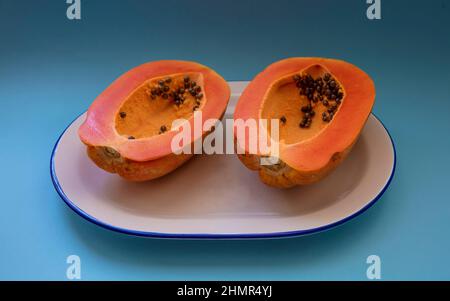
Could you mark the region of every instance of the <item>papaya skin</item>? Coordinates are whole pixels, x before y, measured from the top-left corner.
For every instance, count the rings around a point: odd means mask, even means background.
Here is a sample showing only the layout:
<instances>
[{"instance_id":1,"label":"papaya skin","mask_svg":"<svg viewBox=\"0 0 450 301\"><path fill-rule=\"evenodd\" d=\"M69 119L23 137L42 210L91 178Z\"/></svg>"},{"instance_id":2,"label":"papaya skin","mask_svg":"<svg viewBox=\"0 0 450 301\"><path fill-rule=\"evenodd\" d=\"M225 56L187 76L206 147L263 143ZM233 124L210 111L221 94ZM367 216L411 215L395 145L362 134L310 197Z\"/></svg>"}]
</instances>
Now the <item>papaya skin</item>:
<instances>
[{"instance_id":1,"label":"papaya skin","mask_svg":"<svg viewBox=\"0 0 450 301\"><path fill-rule=\"evenodd\" d=\"M248 146L249 137L244 137L234 143L242 150L238 157L249 170L257 171L262 182L270 186L282 188L313 184L323 179L339 166L349 154L359 137L372 109L375 98L375 87L371 78L363 71L357 67L344 61L332 59L308 57L309 58L289 58L273 63L255 77L243 92L236 106L234 120L265 119L280 119L285 116L284 123L280 125L280 140L278 156L279 160L278 164L272 165L260 165L261 158L271 155L258 152L250 153ZM303 127L299 123L302 115L299 110L306 104L304 94L295 93L294 76L301 74L311 75L315 79L327 74L337 82L342 91L343 97L331 120L321 119L322 112L326 114L326 105L319 102L312 104L316 115L311 126Z\"/></svg>"},{"instance_id":2,"label":"papaya skin","mask_svg":"<svg viewBox=\"0 0 450 301\"><path fill-rule=\"evenodd\" d=\"M339 166L348 155L353 147L354 143L342 152L336 153L332 156L327 164L318 170L310 171L301 171L289 166L280 159L279 163L274 166L268 165L261 165L260 162L261 157L257 155L248 154L238 154L239 159L249 170L258 171L260 179L266 185L278 188L290 188L301 185L308 185L313 184L321 180L331 173L335 168Z\"/></svg>"},{"instance_id":3,"label":"papaya skin","mask_svg":"<svg viewBox=\"0 0 450 301\"><path fill-rule=\"evenodd\" d=\"M162 158L145 162L137 162L121 157L120 154L109 151L107 147L101 147L87 146L87 153L90 159L100 168L108 172L117 174L126 180L140 182L158 178L168 174L176 169L193 157L193 154L182 154L178 155L172 154Z\"/></svg>"}]
</instances>

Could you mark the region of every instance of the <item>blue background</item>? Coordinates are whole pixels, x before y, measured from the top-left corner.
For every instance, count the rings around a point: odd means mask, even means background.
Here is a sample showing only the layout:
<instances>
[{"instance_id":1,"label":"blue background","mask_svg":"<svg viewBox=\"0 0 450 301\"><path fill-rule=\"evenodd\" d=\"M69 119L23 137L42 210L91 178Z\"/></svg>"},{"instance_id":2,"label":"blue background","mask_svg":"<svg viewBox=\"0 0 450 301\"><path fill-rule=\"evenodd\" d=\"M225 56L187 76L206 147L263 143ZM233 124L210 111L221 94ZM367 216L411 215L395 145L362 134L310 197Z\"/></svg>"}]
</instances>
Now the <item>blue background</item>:
<instances>
[{"instance_id":1,"label":"blue background","mask_svg":"<svg viewBox=\"0 0 450 301\"><path fill-rule=\"evenodd\" d=\"M0 1L0 91L2 140L1 144L0 279L65 279L66 257L75 253L82 258L82 279L366 279L366 257L372 253L382 257L382 279L450 279L450 200L449 196L450 142L450 1L382 1L382 20L370 21L365 17L366 1L209 1L205 0L121 1L82 0L82 21L68 21L65 0L41 1ZM162 59L180 59L195 60L212 67L229 80L249 80L270 63L289 56L320 56L344 59L358 65L372 76L377 86L377 100L374 110L390 131L397 146L398 158L397 172L389 189L379 202L364 214L336 229L312 236L278 240L238 241L175 241L130 237L100 228L80 218L63 203L53 188L49 174L49 159L54 143L69 122L86 109L96 96L121 73L146 61Z\"/></svg>"}]
</instances>

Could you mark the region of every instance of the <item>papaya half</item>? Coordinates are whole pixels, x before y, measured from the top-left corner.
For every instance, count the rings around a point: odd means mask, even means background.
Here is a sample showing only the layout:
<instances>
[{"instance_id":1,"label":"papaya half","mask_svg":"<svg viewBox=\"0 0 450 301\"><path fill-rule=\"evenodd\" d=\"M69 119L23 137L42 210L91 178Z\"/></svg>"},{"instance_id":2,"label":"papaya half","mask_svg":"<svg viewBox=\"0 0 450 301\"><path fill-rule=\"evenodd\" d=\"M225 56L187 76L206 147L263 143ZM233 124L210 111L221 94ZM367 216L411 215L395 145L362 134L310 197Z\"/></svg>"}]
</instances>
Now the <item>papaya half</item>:
<instances>
[{"instance_id":1,"label":"papaya half","mask_svg":"<svg viewBox=\"0 0 450 301\"><path fill-rule=\"evenodd\" d=\"M97 97L88 110L86 119L79 129L79 136L81 140L87 147L87 153L89 157L98 167L132 181L143 181L158 178L174 170L191 158L192 154L175 154L172 149L171 142L173 138L178 132L178 128L172 128L172 123L176 120L185 120L193 127L194 113L201 112L204 120L210 118L221 119L225 111L230 95L230 89L225 80L213 70L201 64L185 61L166 60L146 63L127 72L117 79ZM196 138L201 139L206 133L202 132L201 136Z\"/></svg>"},{"instance_id":2,"label":"papaya half","mask_svg":"<svg viewBox=\"0 0 450 301\"><path fill-rule=\"evenodd\" d=\"M241 151L238 156L245 166L252 170L258 171L261 180L271 186L283 188L314 183L322 179L338 166L349 153L357 140L374 105L375 95L374 83L368 75L356 66L341 60L321 58L289 58L273 63L255 77L246 88L238 101L234 114L235 124L237 120L262 119L270 120L275 119L279 120L277 161L273 164L262 164L262 158L271 157L270 153L259 151L249 151L249 139L256 138L249 135L238 137L235 130L236 144ZM271 127L267 126L264 130L271 136Z\"/></svg>"}]
</instances>

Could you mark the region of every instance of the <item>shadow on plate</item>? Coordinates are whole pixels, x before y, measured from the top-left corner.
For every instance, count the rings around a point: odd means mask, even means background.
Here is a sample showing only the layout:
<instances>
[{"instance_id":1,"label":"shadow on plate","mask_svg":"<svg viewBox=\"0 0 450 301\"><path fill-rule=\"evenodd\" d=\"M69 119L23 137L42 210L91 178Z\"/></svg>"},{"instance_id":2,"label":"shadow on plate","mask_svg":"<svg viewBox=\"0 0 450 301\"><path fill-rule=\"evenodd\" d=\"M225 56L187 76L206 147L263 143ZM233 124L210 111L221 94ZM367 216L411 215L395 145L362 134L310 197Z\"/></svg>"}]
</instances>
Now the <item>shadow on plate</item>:
<instances>
[{"instance_id":1,"label":"shadow on plate","mask_svg":"<svg viewBox=\"0 0 450 301\"><path fill-rule=\"evenodd\" d=\"M320 182L309 186L297 187L289 189L279 189L266 186L260 181L257 173L244 167L235 155L218 155L197 157L167 176L149 182L137 183L125 181L116 175L107 174L96 167L90 162L86 164L81 164L80 177L84 183L84 187L97 199L109 202L109 206L117 207L119 211L126 211L134 215L155 218L183 219L188 218L255 216L280 216L284 217L305 215L328 207L342 199L358 185L360 180L367 171L367 163L369 154L367 138L362 136L356 144L347 159L330 175Z\"/></svg>"}]
</instances>

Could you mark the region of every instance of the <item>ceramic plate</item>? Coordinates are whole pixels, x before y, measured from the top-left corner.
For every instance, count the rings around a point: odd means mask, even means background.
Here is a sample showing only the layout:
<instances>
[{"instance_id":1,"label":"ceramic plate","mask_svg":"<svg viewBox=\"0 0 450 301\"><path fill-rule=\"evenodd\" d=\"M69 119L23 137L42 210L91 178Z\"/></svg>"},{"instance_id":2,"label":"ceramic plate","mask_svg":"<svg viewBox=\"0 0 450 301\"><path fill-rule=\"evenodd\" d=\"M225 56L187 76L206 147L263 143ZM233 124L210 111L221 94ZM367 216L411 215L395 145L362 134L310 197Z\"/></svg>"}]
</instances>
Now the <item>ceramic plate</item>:
<instances>
[{"instance_id":1,"label":"ceramic plate","mask_svg":"<svg viewBox=\"0 0 450 301\"><path fill-rule=\"evenodd\" d=\"M317 184L284 190L269 187L260 182L257 174L244 167L235 155L198 156L167 176L150 182L134 183L125 181L96 167L87 157L84 146L78 138L77 131L86 116L82 114L66 128L56 143L51 158L51 176L56 190L67 205L82 217L102 227L123 233L151 237L174 238L268 238L296 236L322 231L338 225L362 213L377 201L387 188L394 174L396 158L394 144L386 128L374 115L370 116L356 145L346 160L329 176ZM230 82L232 96L225 118L231 118L237 99L248 82Z\"/></svg>"}]
</instances>

